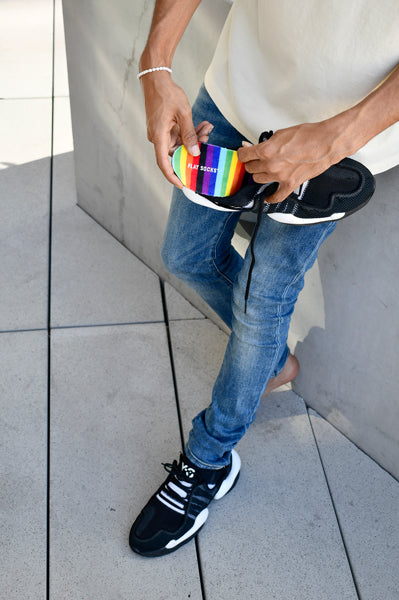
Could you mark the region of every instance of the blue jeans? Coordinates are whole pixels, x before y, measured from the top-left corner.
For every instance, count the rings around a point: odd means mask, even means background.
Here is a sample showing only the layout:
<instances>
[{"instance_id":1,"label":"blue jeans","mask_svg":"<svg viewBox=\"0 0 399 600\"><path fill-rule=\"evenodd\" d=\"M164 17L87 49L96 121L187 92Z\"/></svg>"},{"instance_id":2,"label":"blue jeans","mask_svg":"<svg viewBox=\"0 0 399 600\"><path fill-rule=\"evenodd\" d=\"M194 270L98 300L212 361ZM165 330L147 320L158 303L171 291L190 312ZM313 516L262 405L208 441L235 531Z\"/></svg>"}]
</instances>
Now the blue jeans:
<instances>
[{"instance_id":1,"label":"blue jeans","mask_svg":"<svg viewBox=\"0 0 399 600\"><path fill-rule=\"evenodd\" d=\"M177 187L174 191L162 252L162 258L167 269L198 292L232 330L222 366L213 389L211 405L194 418L185 450L189 459L199 467L218 468L229 463L231 450L243 436L254 419L259 402L270 378L277 375L283 368L288 357L287 337L290 321L298 295L304 284L304 274L314 263L319 248L335 227L334 222L303 226L281 224L264 215L255 243L256 262L252 275L246 313L244 298L251 255L249 250L244 259L232 248L231 240L241 213L221 212L191 203ZM226 121L211 99L203 86L193 107L193 119L195 124L203 120L209 120L214 126L208 143L238 149L244 137Z\"/></svg>"}]
</instances>

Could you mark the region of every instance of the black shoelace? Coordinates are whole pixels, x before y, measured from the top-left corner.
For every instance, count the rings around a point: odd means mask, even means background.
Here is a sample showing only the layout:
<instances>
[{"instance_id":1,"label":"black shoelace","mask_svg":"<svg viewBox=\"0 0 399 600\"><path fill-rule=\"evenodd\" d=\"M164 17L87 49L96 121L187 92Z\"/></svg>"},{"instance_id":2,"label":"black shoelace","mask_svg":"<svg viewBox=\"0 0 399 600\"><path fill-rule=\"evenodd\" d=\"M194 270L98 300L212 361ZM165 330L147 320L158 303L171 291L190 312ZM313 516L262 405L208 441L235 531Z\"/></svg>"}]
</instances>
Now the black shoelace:
<instances>
[{"instance_id":1,"label":"black shoelace","mask_svg":"<svg viewBox=\"0 0 399 600\"><path fill-rule=\"evenodd\" d=\"M187 481L186 479L181 477L182 473L176 461L172 464L168 463L162 463L166 471L172 475L172 479L167 480L160 489L157 495L157 499L171 510L180 514L184 514L190 497L193 486L196 480L194 477L192 481Z\"/></svg>"}]
</instances>

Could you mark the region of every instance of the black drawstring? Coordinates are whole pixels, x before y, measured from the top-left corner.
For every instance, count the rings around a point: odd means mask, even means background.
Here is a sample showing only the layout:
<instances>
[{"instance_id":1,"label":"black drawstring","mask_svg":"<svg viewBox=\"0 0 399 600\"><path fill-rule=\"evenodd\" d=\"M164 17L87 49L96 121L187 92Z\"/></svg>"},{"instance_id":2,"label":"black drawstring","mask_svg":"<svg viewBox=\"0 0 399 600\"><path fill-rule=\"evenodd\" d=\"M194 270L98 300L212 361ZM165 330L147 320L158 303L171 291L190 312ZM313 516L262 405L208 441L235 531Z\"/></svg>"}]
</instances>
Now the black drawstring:
<instances>
[{"instance_id":1,"label":"black drawstring","mask_svg":"<svg viewBox=\"0 0 399 600\"><path fill-rule=\"evenodd\" d=\"M251 263L249 268L245 294L245 314L247 310L247 301L249 296L249 292L252 274L255 263L255 254L254 249L255 241L262 219L262 215L267 212L267 206L264 202L264 198L265 196L275 192L278 186L274 185L269 186L267 185L263 185L257 192L256 196L261 196L256 200L257 206L257 218L250 242L251 258ZM259 144L269 139L273 134L273 130L268 132L264 132L260 135ZM263 192L270 187L268 193L263 196Z\"/></svg>"},{"instance_id":2,"label":"black drawstring","mask_svg":"<svg viewBox=\"0 0 399 600\"><path fill-rule=\"evenodd\" d=\"M255 241L262 219L263 212L264 208L264 203L261 198L258 203L257 212L257 218L250 242L251 258L251 263L249 268L246 287L245 294L245 314L247 310L247 301L248 299L252 273L255 263L255 258L254 247Z\"/></svg>"}]
</instances>

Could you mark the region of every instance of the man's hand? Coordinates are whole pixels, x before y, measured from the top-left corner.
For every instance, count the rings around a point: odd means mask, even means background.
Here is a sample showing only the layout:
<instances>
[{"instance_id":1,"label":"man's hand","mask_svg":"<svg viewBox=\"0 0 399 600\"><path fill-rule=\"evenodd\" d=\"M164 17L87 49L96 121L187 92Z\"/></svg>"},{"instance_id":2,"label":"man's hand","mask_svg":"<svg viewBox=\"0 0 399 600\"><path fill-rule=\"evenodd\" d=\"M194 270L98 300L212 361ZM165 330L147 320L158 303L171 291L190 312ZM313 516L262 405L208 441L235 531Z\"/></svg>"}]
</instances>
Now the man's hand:
<instances>
[{"instance_id":1,"label":"man's hand","mask_svg":"<svg viewBox=\"0 0 399 600\"><path fill-rule=\"evenodd\" d=\"M315 177L345 157L353 155L371 139L388 127L399 121L399 64L384 81L360 102L347 110L321 122L302 124L278 131L268 140L261 144L245 146L238 151L239 160L245 163L246 170L253 175L255 181L260 183L279 182L279 189L266 201L275 203L283 200L303 182Z\"/></svg>"},{"instance_id":2,"label":"man's hand","mask_svg":"<svg viewBox=\"0 0 399 600\"><path fill-rule=\"evenodd\" d=\"M318 123L304 124L276 131L270 139L260 144L253 145L243 142L243 148L238 149L238 159L245 164L246 171L253 175L253 180L259 183L279 182L279 187L273 195L267 198L267 202L276 203L283 200L301 184L305 181L322 173L333 164L345 157L347 148L340 135L340 130L334 129L329 121L325 121Z\"/></svg>"},{"instance_id":3,"label":"man's hand","mask_svg":"<svg viewBox=\"0 0 399 600\"><path fill-rule=\"evenodd\" d=\"M207 121L202 122L194 128L190 104L183 90L173 82L169 74L162 72L156 72L144 76L142 81L147 119L147 137L154 145L157 163L162 172L168 180L179 188L183 185L174 173L168 157L183 143L190 154L197 156L200 152L198 142L206 143L213 126Z\"/></svg>"}]
</instances>

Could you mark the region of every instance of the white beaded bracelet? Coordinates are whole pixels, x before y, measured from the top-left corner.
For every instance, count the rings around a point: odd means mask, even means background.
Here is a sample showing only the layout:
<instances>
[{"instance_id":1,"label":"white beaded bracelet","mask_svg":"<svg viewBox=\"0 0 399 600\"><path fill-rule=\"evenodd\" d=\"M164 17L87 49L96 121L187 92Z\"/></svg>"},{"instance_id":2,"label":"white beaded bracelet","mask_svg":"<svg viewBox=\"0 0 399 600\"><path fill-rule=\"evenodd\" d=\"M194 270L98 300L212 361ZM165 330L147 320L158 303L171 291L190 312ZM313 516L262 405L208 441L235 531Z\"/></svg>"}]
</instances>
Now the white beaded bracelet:
<instances>
[{"instance_id":1,"label":"white beaded bracelet","mask_svg":"<svg viewBox=\"0 0 399 600\"><path fill-rule=\"evenodd\" d=\"M161 67L150 68L138 73L137 75L137 79L139 79L146 74L153 72L160 71L167 71L170 73L172 73L172 69L168 68L170 67L163 66L159 66Z\"/></svg>"}]
</instances>

